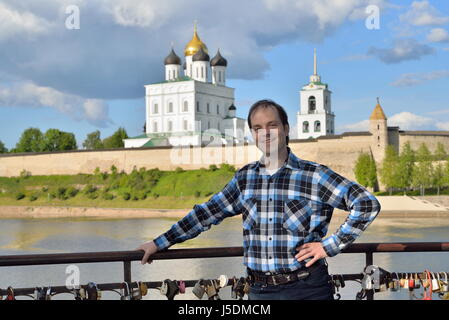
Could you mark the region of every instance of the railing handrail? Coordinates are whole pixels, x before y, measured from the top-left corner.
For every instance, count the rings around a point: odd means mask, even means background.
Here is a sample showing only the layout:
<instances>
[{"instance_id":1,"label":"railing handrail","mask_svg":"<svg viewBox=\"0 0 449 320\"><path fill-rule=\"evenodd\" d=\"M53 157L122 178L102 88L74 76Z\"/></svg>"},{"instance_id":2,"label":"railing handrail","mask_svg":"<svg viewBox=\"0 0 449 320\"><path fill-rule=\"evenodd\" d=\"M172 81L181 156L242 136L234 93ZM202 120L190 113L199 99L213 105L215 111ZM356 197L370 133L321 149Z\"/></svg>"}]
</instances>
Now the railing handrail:
<instances>
[{"instance_id":1,"label":"railing handrail","mask_svg":"<svg viewBox=\"0 0 449 320\"><path fill-rule=\"evenodd\" d=\"M40 254L20 255L8 255L0 256L0 267L9 266L44 265L53 264L88 263L109 262L123 262L140 261L143 257L143 251L135 251L86 252L75 253ZM412 252L428 252L449 251L449 242L404 242L402 243L354 243L341 252L344 253L363 253ZM200 258L235 257L243 256L243 247L210 247L208 248L170 249L169 250L158 252L151 256L151 260L185 259Z\"/></svg>"}]
</instances>

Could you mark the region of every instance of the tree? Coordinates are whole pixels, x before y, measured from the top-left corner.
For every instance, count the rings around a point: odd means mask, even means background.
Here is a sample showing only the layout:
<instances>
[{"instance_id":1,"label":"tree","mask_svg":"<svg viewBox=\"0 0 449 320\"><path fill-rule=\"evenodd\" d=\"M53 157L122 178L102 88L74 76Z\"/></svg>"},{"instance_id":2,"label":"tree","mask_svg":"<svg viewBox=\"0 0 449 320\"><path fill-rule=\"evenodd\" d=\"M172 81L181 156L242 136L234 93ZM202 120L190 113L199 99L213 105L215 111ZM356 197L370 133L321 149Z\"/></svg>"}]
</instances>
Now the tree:
<instances>
[{"instance_id":1,"label":"tree","mask_svg":"<svg viewBox=\"0 0 449 320\"><path fill-rule=\"evenodd\" d=\"M22 134L20 138L18 143L16 145L15 152L41 152L43 148L43 135L39 128L27 128Z\"/></svg>"},{"instance_id":2,"label":"tree","mask_svg":"<svg viewBox=\"0 0 449 320\"><path fill-rule=\"evenodd\" d=\"M125 129L120 127L113 135L104 139L103 142L104 148L110 149L115 148L123 148L124 144L123 139L127 139L129 137L128 136Z\"/></svg>"},{"instance_id":3,"label":"tree","mask_svg":"<svg viewBox=\"0 0 449 320\"><path fill-rule=\"evenodd\" d=\"M432 156L427 146L423 143L418 149L416 153L416 159L417 161L413 170L413 176L412 180L415 187L420 187L422 197L425 193L425 188L431 186L433 181L433 173Z\"/></svg>"},{"instance_id":4,"label":"tree","mask_svg":"<svg viewBox=\"0 0 449 320\"><path fill-rule=\"evenodd\" d=\"M8 151L8 150L5 146L1 140L0 141L0 153L7 153Z\"/></svg>"},{"instance_id":5,"label":"tree","mask_svg":"<svg viewBox=\"0 0 449 320\"><path fill-rule=\"evenodd\" d=\"M437 189L437 194L439 197L440 193L440 188L444 186L445 184L445 174L444 169L445 169L444 165L440 162L434 167L433 172L433 178L432 176L433 183L432 183Z\"/></svg>"},{"instance_id":6,"label":"tree","mask_svg":"<svg viewBox=\"0 0 449 320\"><path fill-rule=\"evenodd\" d=\"M75 137L73 133L64 132L57 129L48 129L45 134L43 138L43 144L42 151L50 151L75 150L77 149L77 145Z\"/></svg>"},{"instance_id":7,"label":"tree","mask_svg":"<svg viewBox=\"0 0 449 320\"><path fill-rule=\"evenodd\" d=\"M448 155L445 149L443 144L440 141L437 145L437 147L434 153L434 160L440 161L441 160L446 160L448 159Z\"/></svg>"},{"instance_id":8,"label":"tree","mask_svg":"<svg viewBox=\"0 0 449 320\"><path fill-rule=\"evenodd\" d=\"M398 165L397 172L399 181L398 186L404 189L404 194L406 194L406 190L411 187L412 183L412 177L415 159L415 153L411 147L408 141L403 147L400 155Z\"/></svg>"},{"instance_id":9,"label":"tree","mask_svg":"<svg viewBox=\"0 0 449 320\"><path fill-rule=\"evenodd\" d=\"M371 154L365 153L361 153L358 158L355 167L354 171L357 182L366 187L375 188L377 183L377 176L376 165L374 160Z\"/></svg>"},{"instance_id":10,"label":"tree","mask_svg":"<svg viewBox=\"0 0 449 320\"><path fill-rule=\"evenodd\" d=\"M392 145L388 145L385 152L385 156L382 162L382 167L380 171L380 179L381 181L389 191L390 195L392 194L392 189L399 186L398 176L397 172L398 162L398 155L396 151Z\"/></svg>"},{"instance_id":11,"label":"tree","mask_svg":"<svg viewBox=\"0 0 449 320\"><path fill-rule=\"evenodd\" d=\"M103 147L103 143L100 137L100 132L101 131L97 130L93 132L88 134L85 141L83 143L83 147L86 149L90 149L95 150L104 148Z\"/></svg>"}]
</instances>

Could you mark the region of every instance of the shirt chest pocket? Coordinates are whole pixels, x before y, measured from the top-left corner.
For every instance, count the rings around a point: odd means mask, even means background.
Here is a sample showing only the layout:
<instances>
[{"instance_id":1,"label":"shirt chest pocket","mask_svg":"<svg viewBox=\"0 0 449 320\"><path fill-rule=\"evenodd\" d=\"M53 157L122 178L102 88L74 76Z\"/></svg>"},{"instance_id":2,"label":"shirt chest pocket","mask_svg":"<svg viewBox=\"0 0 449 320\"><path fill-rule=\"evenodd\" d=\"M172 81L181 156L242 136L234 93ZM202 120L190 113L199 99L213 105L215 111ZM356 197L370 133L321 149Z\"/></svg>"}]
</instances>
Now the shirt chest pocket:
<instances>
[{"instance_id":1,"label":"shirt chest pocket","mask_svg":"<svg viewBox=\"0 0 449 320\"><path fill-rule=\"evenodd\" d=\"M257 203L258 202L255 196L247 196L242 199L243 212L242 213L243 225L243 229L248 230L254 229L258 224L259 216L258 212Z\"/></svg>"},{"instance_id":2,"label":"shirt chest pocket","mask_svg":"<svg viewBox=\"0 0 449 320\"><path fill-rule=\"evenodd\" d=\"M303 232L307 232L310 228L310 219L312 214L312 210L311 205L309 200L303 199L289 199L284 203L283 222L283 227L289 231L294 233Z\"/></svg>"}]
</instances>

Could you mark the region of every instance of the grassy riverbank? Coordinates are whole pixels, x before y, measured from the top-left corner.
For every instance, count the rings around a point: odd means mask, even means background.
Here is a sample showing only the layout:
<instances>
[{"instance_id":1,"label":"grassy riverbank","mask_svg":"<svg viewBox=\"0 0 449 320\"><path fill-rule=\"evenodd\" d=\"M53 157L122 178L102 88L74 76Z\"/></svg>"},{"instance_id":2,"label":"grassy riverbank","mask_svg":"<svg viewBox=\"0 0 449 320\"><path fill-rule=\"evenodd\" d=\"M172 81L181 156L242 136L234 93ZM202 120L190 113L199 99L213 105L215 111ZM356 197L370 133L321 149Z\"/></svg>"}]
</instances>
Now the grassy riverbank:
<instances>
[{"instance_id":1,"label":"grassy riverbank","mask_svg":"<svg viewBox=\"0 0 449 320\"><path fill-rule=\"evenodd\" d=\"M235 167L224 165L220 167L211 166L207 169L185 171L181 169L173 171L161 171L157 169L147 170L143 169L135 170L129 174L123 172L119 173L113 167L109 173L97 171L93 174L64 175L46 176L31 176L25 172L19 177L8 178L0 177L0 205L19 206L63 206L86 207L119 208L148 208L171 209L190 208L195 204L206 201L210 196L219 191L226 185L235 173Z\"/></svg>"}]
</instances>

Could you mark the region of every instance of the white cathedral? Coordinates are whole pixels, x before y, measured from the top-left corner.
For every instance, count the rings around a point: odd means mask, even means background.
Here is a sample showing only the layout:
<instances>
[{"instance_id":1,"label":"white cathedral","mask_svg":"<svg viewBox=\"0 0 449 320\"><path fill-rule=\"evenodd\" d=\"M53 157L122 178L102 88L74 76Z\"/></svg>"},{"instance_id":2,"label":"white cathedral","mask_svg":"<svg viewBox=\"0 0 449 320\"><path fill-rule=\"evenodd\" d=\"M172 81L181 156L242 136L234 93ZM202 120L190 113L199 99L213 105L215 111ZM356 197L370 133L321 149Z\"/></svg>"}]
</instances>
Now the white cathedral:
<instances>
[{"instance_id":1,"label":"white cathedral","mask_svg":"<svg viewBox=\"0 0 449 320\"><path fill-rule=\"evenodd\" d=\"M146 85L146 111L145 134L124 140L125 148L159 146L173 146L188 145L197 146L211 143L215 144L244 143L251 134L245 119L236 116L236 108L234 104L234 88L226 87L226 76L227 62L218 49L215 56L210 60L207 46L200 39L195 25L193 37L184 49L185 61L183 65L183 74L181 74L181 59L176 54L173 49L165 59L165 81Z\"/></svg>"},{"instance_id":2,"label":"white cathedral","mask_svg":"<svg viewBox=\"0 0 449 320\"><path fill-rule=\"evenodd\" d=\"M200 40L195 24L192 40L186 46L184 51L185 61L182 65L183 69L183 76L181 72L181 59L176 54L173 49L165 59L165 81L146 85L146 112L145 133L135 137L124 139L125 148L160 146L198 146L211 143L215 144L242 143L251 140L251 134L246 119L237 117L234 102L234 88L226 87L226 76L227 60L221 55L219 49L214 57L210 59L207 46ZM334 124L335 116L331 109L331 92L326 84L321 82L321 78L317 73L316 51L314 51L314 73L310 78L310 82L300 90L300 110L297 114L297 132L291 132L292 138L301 139L306 139L335 134Z\"/></svg>"}]
</instances>

